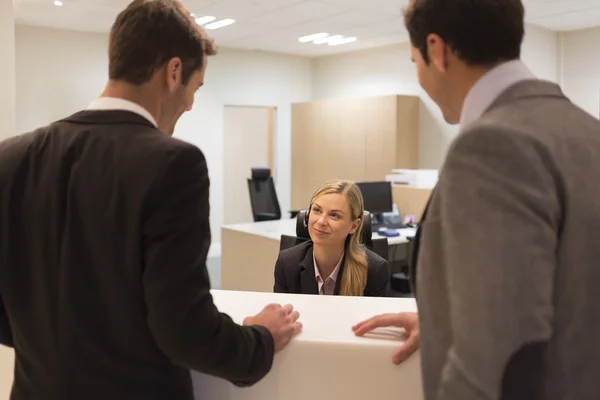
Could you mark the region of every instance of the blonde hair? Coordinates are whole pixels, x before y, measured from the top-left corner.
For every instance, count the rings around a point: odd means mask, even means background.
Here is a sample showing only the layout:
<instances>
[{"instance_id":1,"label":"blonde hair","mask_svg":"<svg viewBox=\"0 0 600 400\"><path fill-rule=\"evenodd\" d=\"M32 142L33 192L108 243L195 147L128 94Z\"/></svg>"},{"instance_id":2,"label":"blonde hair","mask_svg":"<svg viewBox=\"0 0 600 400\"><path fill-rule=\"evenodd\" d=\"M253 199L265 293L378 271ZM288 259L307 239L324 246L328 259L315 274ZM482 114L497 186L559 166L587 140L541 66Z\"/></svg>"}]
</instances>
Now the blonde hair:
<instances>
[{"instance_id":1,"label":"blonde hair","mask_svg":"<svg viewBox=\"0 0 600 400\"><path fill-rule=\"evenodd\" d=\"M327 194L341 194L345 196L349 204L352 221L360 219L358 228L346 239L345 248L345 255L340 287L340 295L345 296L363 296L367 281L367 276L368 266L365 247L360 243L360 239L363 223L364 206L363 199L360 189L352 182L341 180L335 180L327 183L317 190L311 198L310 209L317 198Z\"/></svg>"}]
</instances>

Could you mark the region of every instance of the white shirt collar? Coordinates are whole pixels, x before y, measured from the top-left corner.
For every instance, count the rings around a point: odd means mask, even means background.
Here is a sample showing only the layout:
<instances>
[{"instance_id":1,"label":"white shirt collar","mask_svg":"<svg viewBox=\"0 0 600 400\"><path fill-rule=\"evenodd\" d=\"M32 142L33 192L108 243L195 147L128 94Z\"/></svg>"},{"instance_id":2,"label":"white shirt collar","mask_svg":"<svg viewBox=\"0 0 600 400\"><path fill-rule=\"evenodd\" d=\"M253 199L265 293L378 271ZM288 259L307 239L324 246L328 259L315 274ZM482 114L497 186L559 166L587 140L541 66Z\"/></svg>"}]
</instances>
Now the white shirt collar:
<instances>
[{"instance_id":1,"label":"white shirt collar","mask_svg":"<svg viewBox=\"0 0 600 400\"><path fill-rule=\"evenodd\" d=\"M460 121L461 128L480 118L483 114L502 93L511 86L523 80L537 79L522 61L518 60L514 60L499 65L491 70L478 80L468 93L463 105Z\"/></svg>"},{"instance_id":2,"label":"white shirt collar","mask_svg":"<svg viewBox=\"0 0 600 400\"><path fill-rule=\"evenodd\" d=\"M152 115L144 108L138 104L125 99L110 97L99 97L90 104L87 109L90 110L120 110L129 111L137 114L145 118L158 128L156 121Z\"/></svg>"}]
</instances>

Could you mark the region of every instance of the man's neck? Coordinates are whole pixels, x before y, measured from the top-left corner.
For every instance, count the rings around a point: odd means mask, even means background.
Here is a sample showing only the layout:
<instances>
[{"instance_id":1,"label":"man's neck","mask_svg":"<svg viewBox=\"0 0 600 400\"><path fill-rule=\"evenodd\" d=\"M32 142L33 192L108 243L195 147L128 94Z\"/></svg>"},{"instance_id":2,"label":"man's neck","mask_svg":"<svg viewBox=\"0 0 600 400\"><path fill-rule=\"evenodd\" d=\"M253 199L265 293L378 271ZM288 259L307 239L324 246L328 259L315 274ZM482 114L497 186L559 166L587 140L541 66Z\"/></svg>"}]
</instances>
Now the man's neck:
<instances>
[{"instance_id":1,"label":"man's neck","mask_svg":"<svg viewBox=\"0 0 600 400\"><path fill-rule=\"evenodd\" d=\"M338 248L332 248L324 246L314 245L314 256L317 263L317 267L321 275L325 278L330 276L333 271L334 271L344 252L344 247Z\"/></svg>"},{"instance_id":2,"label":"man's neck","mask_svg":"<svg viewBox=\"0 0 600 400\"><path fill-rule=\"evenodd\" d=\"M107 84L100 97L107 97L123 99L137 104L149 112L156 121L160 124L160 103L154 99L157 97L152 95L150 88L143 85L139 86L120 81L115 81L111 80Z\"/></svg>"}]
</instances>

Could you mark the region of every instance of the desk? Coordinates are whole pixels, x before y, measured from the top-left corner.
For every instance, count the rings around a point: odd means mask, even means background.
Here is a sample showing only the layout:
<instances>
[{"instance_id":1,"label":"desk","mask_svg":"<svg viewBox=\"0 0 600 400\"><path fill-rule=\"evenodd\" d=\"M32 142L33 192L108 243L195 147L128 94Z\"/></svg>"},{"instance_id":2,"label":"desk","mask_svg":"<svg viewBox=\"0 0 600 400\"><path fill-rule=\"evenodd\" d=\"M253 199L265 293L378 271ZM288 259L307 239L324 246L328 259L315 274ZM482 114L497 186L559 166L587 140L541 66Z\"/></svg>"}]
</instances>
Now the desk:
<instances>
[{"instance_id":1,"label":"desk","mask_svg":"<svg viewBox=\"0 0 600 400\"><path fill-rule=\"evenodd\" d=\"M221 289L263 292L273 292L274 268L279 252L280 239L282 234L296 236L296 218L280 220L230 225L224 225L221 230ZM406 236L388 237L388 244L393 245L409 243ZM409 229L402 232L408 235L414 231ZM373 233L373 238L381 238L377 233Z\"/></svg>"},{"instance_id":2,"label":"desk","mask_svg":"<svg viewBox=\"0 0 600 400\"><path fill-rule=\"evenodd\" d=\"M9 399L13 381L14 371L14 353L13 349L5 346L0 346L0 399L5 400Z\"/></svg>"},{"instance_id":3,"label":"desk","mask_svg":"<svg viewBox=\"0 0 600 400\"><path fill-rule=\"evenodd\" d=\"M417 311L414 299L352 297L338 296L322 296L226 291L213 291L215 303L220 310L229 314L236 322L241 323L246 316L256 314L268 303L293 304L301 314L300 320L303 324L303 332L285 349L276 355L271 372L260 382L249 388L238 388L223 380L198 373L192 372L196 400L328 400L332 399L361 400L372 398L407 400L423 400L420 370L420 361L418 352L398 367L392 364L391 358L394 351L405 340L402 331L393 329L384 329L369 337L358 338L351 332L351 326L364 319L380 313L410 311Z\"/></svg>"}]
</instances>

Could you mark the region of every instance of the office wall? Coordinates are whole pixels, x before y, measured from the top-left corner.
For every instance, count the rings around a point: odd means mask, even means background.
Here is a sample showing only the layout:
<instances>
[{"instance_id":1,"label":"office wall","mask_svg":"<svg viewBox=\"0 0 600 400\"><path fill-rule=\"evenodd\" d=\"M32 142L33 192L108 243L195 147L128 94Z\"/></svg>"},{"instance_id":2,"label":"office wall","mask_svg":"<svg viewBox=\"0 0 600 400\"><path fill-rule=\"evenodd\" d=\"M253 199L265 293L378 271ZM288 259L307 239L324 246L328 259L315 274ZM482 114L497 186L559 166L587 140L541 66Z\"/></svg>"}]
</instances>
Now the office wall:
<instances>
[{"instance_id":1,"label":"office wall","mask_svg":"<svg viewBox=\"0 0 600 400\"><path fill-rule=\"evenodd\" d=\"M565 93L573 102L596 117L600 117L600 27L595 28L561 33L560 40L559 49L562 55L562 86Z\"/></svg>"},{"instance_id":2,"label":"office wall","mask_svg":"<svg viewBox=\"0 0 600 400\"><path fill-rule=\"evenodd\" d=\"M198 92L194 109L183 116L177 127L176 136L199 146L207 157L211 182L211 222L214 243L220 242L220 228L223 218L223 155L225 150L223 143L223 110L225 105L242 105L273 106L277 108L277 117L275 137L275 166L277 187L282 210L288 210L290 201L290 145L291 103L311 100L311 60L306 58L247 51L223 49L219 55L211 59L208 67L205 86ZM99 95L107 79L107 35L67 31L17 25L16 35L17 91L17 132L24 132L65 116L82 108Z\"/></svg>"},{"instance_id":3,"label":"office wall","mask_svg":"<svg viewBox=\"0 0 600 400\"><path fill-rule=\"evenodd\" d=\"M393 94L408 94L421 96L422 102L420 120L420 139L419 164L421 168L439 168L451 141L457 132L457 128L447 124L436 106L421 89L418 83L414 64L410 61L410 51L408 43L352 53L331 56L315 59L313 66L313 95L315 99L346 97L357 97ZM533 26L528 26L524 43L522 57L525 63L540 77L554 81L558 81L558 53L557 48L558 34Z\"/></svg>"}]
</instances>

